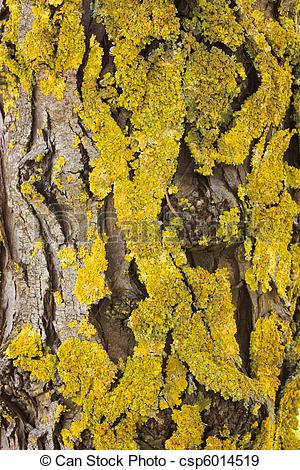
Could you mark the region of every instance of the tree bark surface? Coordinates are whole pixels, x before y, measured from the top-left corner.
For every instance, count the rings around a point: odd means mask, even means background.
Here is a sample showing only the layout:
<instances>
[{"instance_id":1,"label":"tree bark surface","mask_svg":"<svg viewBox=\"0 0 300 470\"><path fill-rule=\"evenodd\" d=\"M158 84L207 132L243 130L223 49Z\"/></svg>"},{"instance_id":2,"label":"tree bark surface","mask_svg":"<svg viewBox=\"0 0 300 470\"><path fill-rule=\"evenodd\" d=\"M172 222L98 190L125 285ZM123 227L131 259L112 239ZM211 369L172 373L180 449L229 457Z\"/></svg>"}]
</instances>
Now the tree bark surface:
<instances>
[{"instance_id":1,"label":"tree bark surface","mask_svg":"<svg viewBox=\"0 0 300 470\"><path fill-rule=\"evenodd\" d=\"M299 81L300 49L298 0L174 1L7 0L0 3L1 32L0 195L0 339L0 449L128 448L151 449L299 449L300 439L297 417L300 408L299 329L300 262L299 233L300 171L299 134ZM55 371L42 369L50 355Z\"/></svg>"}]
</instances>

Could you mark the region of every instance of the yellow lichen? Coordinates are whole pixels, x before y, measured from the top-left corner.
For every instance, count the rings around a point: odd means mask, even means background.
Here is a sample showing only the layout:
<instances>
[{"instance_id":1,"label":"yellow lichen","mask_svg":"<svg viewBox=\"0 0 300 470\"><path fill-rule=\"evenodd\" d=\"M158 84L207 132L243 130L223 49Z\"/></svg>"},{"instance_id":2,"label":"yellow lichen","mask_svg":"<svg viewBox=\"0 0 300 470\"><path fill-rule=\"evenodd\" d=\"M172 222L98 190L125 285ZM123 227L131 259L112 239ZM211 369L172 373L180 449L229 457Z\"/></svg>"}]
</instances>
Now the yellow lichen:
<instances>
[{"instance_id":1,"label":"yellow lichen","mask_svg":"<svg viewBox=\"0 0 300 470\"><path fill-rule=\"evenodd\" d=\"M53 182L57 188L61 191L63 190L63 185L61 180L60 175L64 166L65 166L65 158L64 156L60 156L56 161L53 166L53 172L52 176Z\"/></svg>"},{"instance_id":2,"label":"yellow lichen","mask_svg":"<svg viewBox=\"0 0 300 470\"><path fill-rule=\"evenodd\" d=\"M284 187L284 184L287 174L288 165L284 163L283 157L289 145L293 133L287 130L276 132L268 145L265 152L260 153L263 148L257 147L254 152L251 164L252 170L247 179L247 184L243 187L239 187L239 195L243 198L247 197L249 200L249 205L266 205L277 204L279 201L279 196ZM265 138L263 138L261 143L264 144Z\"/></svg>"},{"instance_id":3,"label":"yellow lichen","mask_svg":"<svg viewBox=\"0 0 300 470\"><path fill-rule=\"evenodd\" d=\"M230 57L221 50L214 46L210 51L203 45L197 45L195 52L192 53L189 58L184 78L184 92L187 109L187 117L189 121L193 126L186 137L186 141L195 160L199 166L199 170L204 174L210 174L214 165L214 152L212 150L212 146L217 139L220 132L220 127L227 124L232 114L232 101L239 94L240 90L238 83L238 78L245 78L245 73L242 64L236 61L235 57Z\"/></svg>"},{"instance_id":4,"label":"yellow lichen","mask_svg":"<svg viewBox=\"0 0 300 470\"><path fill-rule=\"evenodd\" d=\"M57 291L56 290L53 294L54 300L56 305L58 306L62 304L63 302L63 300L61 292Z\"/></svg>"},{"instance_id":5,"label":"yellow lichen","mask_svg":"<svg viewBox=\"0 0 300 470\"><path fill-rule=\"evenodd\" d=\"M225 399L238 400L242 399L246 400L257 395L256 387L246 375L240 370L241 362L238 345L235 338L236 330L234 315L234 307L232 303L227 270L219 270L214 274L210 274L202 268L186 268L185 270L189 283L193 286L195 297L195 307L197 311L192 318L185 321L177 328L174 334L174 347L180 359L186 363L198 382L204 385L206 389L221 393Z\"/></svg>"},{"instance_id":6,"label":"yellow lichen","mask_svg":"<svg viewBox=\"0 0 300 470\"><path fill-rule=\"evenodd\" d=\"M239 208L235 207L221 214L219 218L219 226L217 229L217 237L221 238L224 242L232 242L232 240L238 236L239 231L239 227L238 225L240 221L239 212Z\"/></svg>"},{"instance_id":7,"label":"yellow lichen","mask_svg":"<svg viewBox=\"0 0 300 470\"><path fill-rule=\"evenodd\" d=\"M259 382L259 386L264 394L275 401L277 391L280 384L279 376L284 357L285 348L289 343L291 339L291 333L288 324L282 321L273 313L269 316L258 319L255 325L255 329L251 335L250 350L251 368L252 372Z\"/></svg>"},{"instance_id":8,"label":"yellow lichen","mask_svg":"<svg viewBox=\"0 0 300 470\"><path fill-rule=\"evenodd\" d=\"M36 163L40 163L44 159L45 155L46 154L42 153L38 155L37 155L34 160Z\"/></svg>"},{"instance_id":9,"label":"yellow lichen","mask_svg":"<svg viewBox=\"0 0 300 470\"><path fill-rule=\"evenodd\" d=\"M56 42L55 55L53 54L52 60L48 62L50 66L46 73L45 78L40 81L40 87L42 91L46 96L52 93L56 95L57 99L63 99L66 86L65 79L63 76L63 72L69 69L77 70L82 61L85 49L84 38L84 32L81 20L82 16L82 9L80 0L72 0L68 2L64 1L61 10L55 14L53 19L54 23L58 20L60 23L59 34L55 36Z\"/></svg>"},{"instance_id":10,"label":"yellow lichen","mask_svg":"<svg viewBox=\"0 0 300 470\"><path fill-rule=\"evenodd\" d=\"M184 390L187 388L188 384L186 377L187 373L187 369L176 356L170 356L167 363L166 372L166 379L164 388L163 392L165 401L166 401L166 406L163 406L163 401L161 404L161 408L170 407L172 408L181 404L181 396Z\"/></svg>"},{"instance_id":11,"label":"yellow lichen","mask_svg":"<svg viewBox=\"0 0 300 470\"><path fill-rule=\"evenodd\" d=\"M63 413L66 411L67 411L67 407L64 405L60 403L59 403L56 408L55 415L55 422L59 422Z\"/></svg>"},{"instance_id":12,"label":"yellow lichen","mask_svg":"<svg viewBox=\"0 0 300 470\"><path fill-rule=\"evenodd\" d=\"M297 415L298 422L298 426L296 430L294 432L296 437L300 442L300 407L298 410L298 417Z\"/></svg>"},{"instance_id":13,"label":"yellow lichen","mask_svg":"<svg viewBox=\"0 0 300 470\"><path fill-rule=\"evenodd\" d=\"M20 188L21 193L31 202L38 204L45 201L45 197L37 191L36 187L35 187L34 183L38 182L42 179L41 178L40 176L34 176L34 175L30 177L28 181L21 183Z\"/></svg>"},{"instance_id":14,"label":"yellow lichen","mask_svg":"<svg viewBox=\"0 0 300 470\"><path fill-rule=\"evenodd\" d=\"M31 325L26 324L19 334L10 343L5 352L6 356L10 359L13 359L14 366L19 366L26 371L31 372L31 377L35 377L43 382L47 382L54 379L54 375L56 370L56 356L51 354L43 354L41 338L39 334L35 331Z\"/></svg>"},{"instance_id":15,"label":"yellow lichen","mask_svg":"<svg viewBox=\"0 0 300 470\"><path fill-rule=\"evenodd\" d=\"M39 251L44 249L44 241L42 239L38 239L35 243L34 246L34 250L33 248L32 255L30 256L35 257L37 255L38 251Z\"/></svg>"},{"instance_id":16,"label":"yellow lichen","mask_svg":"<svg viewBox=\"0 0 300 470\"><path fill-rule=\"evenodd\" d=\"M30 324L26 324L21 331L10 343L6 351L6 356L10 358L16 358L21 355L28 358L37 357L42 357L42 345L40 336L34 329Z\"/></svg>"},{"instance_id":17,"label":"yellow lichen","mask_svg":"<svg viewBox=\"0 0 300 470\"><path fill-rule=\"evenodd\" d=\"M284 155L288 147L293 133L286 130L280 130L274 134L264 151L265 135L254 149L252 161L252 170L247 179L247 183L239 188L239 196L245 204L250 215L248 230L248 237L245 243L246 259L250 261L252 265L246 272L245 279L252 290L256 290L260 287L264 293L271 290L271 281L275 281L278 292L281 297L287 297L292 286L291 262L292 256L289 246L291 242L294 218L299 214L300 210L288 191L288 186L294 186L291 180L292 168L284 160Z\"/></svg>"},{"instance_id":18,"label":"yellow lichen","mask_svg":"<svg viewBox=\"0 0 300 470\"><path fill-rule=\"evenodd\" d=\"M245 278L252 290L257 290L260 283L263 293L271 290L270 280L275 281L280 296L287 297L287 289L291 284L290 270L291 268L291 254L288 248L292 238L293 219L299 214L299 208L288 193L284 192L279 198L279 203L275 206L267 208L263 206L253 207L251 215L250 225L250 229L255 239L255 247L252 256L252 267L247 270Z\"/></svg>"},{"instance_id":19,"label":"yellow lichen","mask_svg":"<svg viewBox=\"0 0 300 470\"><path fill-rule=\"evenodd\" d=\"M210 450L235 450L237 449L236 442L233 441L235 440L227 439L221 439L215 436L209 436L206 441L206 444L205 449Z\"/></svg>"},{"instance_id":20,"label":"yellow lichen","mask_svg":"<svg viewBox=\"0 0 300 470\"><path fill-rule=\"evenodd\" d=\"M70 248L63 248L59 250L58 254L58 258L62 267L63 268L72 267L77 268L77 263L76 252L74 249Z\"/></svg>"},{"instance_id":21,"label":"yellow lichen","mask_svg":"<svg viewBox=\"0 0 300 470\"><path fill-rule=\"evenodd\" d=\"M259 431L256 436L255 441L255 449L272 450L274 450L275 443L274 442L275 437L276 425L272 416L272 418L268 416L262 423ZM257 426L257 421L253 427L256 428Z\"/></svg>"},{"instance_id":22,"label":"yellow lichen","mask_svg":"<svg viewBox=\"0 0 300 470\"><path fill-rule=\"evenodd\" d=\"M101 415L96 414L99 408L102 409L101 404L106 395L111 384L115 377L117 367L110 360L106 352L96 343L88 341L83 341L78 338L69 338L58 348L58 371L63 382L62 392L65 397L70 398L78 405L82 407L82 414L81 419L72 423L70 429L63 429L62 434L64 442L67 447L73 447L73 438L80 438L80 434L89 427L96 426Z\"/></svg>"},{"instance_id":23,"label":"yellow lichen","mask_svg":"<svg viewBox=\"0 0 300 470\"><path fill-rule=\"evenodd\" d=\"M173 434L170 439L167 440L165 444L165 448L175 450L191 449L192 450L199 449L202 442L202 437L204 432L205 426L201 418L199 405L183 405L181 409L173 411L172 418L177 426L177 430Z\"/></svg>"},{"instance_id":24,"label":"yellow lichen","mask_svg":"<svg viewBox=\"0 0 300 470\"><path fill-rule=\"evenodd\" d=\"M87 413L92 409L95 399L99 400L104 397L115 376L116 370L116 366L110 361L106 352L96 343L76 338L69 338L58 348L58 371L63 381L63 395L72 399L74 402L83 407L83 411Z\"/></svg>"},{"instance_id":25,"label":"yellow lichen","mask_svg":"<svg viewBox=\"0 0 300 470\"><path fill-rule=\"evenodd\" d=\"M288 107L291 95L291 69L287 62L282 66L270 55L262 54L258 54L255 59L257 67L261 74L261 84L257 92L248 98L245 102L240 111L236 112L235 117L235 124L232 129L222 135L218 142L218 150L215 154L216 160L228 163L238 164L243 162L247 155L252 141L260 137L266 127L274 126L278 126Z\"/></svg>"},{"instance_id":26,"label":"yellow lichen","mask_svg":"<svg viewBox=\"0 0 300 470\"><path fill-rule=\"evenodd\" d=\"M7 406L5 406L3 402L0 402L0 412L1 422L3 418L4 419L10 423L14 420L13 415Z\"/></svg>"},{"instance_id":27,"label":"yellow lichen","mask_svg":"<svg viewBox=\"0 0 300 470\"><path fill-rule=\"evenodd\" d=\"M196 14L199 16L204 35L210 42L222 42L233 50L242 45L244 41L244 32L242 26L235 20L235 13L236 9L229 6L227 0L219 0L212 2L208 0L197 0L197 4L200 8L200 13Z\"/></svg>"},{"instance_id":28,"label":"yellow lichen","mask_svg":"<svg viewBox=\"0 0 300 470\"><path fill-rule=\"evenodd\" d=\"M37 80L44 95L54 93L58 99L62 99L66 88L66 79L63 73L70 69L77 70L82 61L85 48L83 26L81 21L82 13L81 1L75 0L60 2L52 2L53 5L63 5L52 14L50 2L43 0L34 3L31 8L32 21L25 37L20 40L18 27L20 20L22 8L22 1L9 0L7 4L10 13L10 17L6 24L0 47L1 51L0 66L6 69L5 111L14 107L19 95L20 84L27 92Z\"/></svg>"},{"instance_id":29,"label":"yellow lichen","mask_svg":"<svg viewBox=\"0 0 300 470\"><path fill-rule=\"evenodd\" d=\"M78 325L78 321L76 320L72 320L68 323L68 327L72 329L76 327Z\"/></svg>"},{"instance_id":30,"label":"yellow lichen","mask_svg":"<svg viewBox=\"0 0 300 470\"><path fill-rule=\"evenodd\" d=\"M299 352L297 340L292 340L291 325L274 314L264 310L250 336L250 370L246 373L239 349L236 321L228 270L218 269L212 273L200 267L191 268L182 235L185 225L178 217L161 223L161 212L168 194L178 194L179 207L191 210L192 199L183 192L176 175L180 145L185 152L183 136L200 172L210 176L216 163L241 165L253 147L251 171L244 179L243 168L236 172L244 183L237 194L241 200L220 216L217 234L221 241L232 242L239 233L239 214L246 224L245 255L246 267L240 270L250 287L262 294L273 289L282 297L286 314L295 312L300 291L299 248L291 230L299 209L292 196L299 187L299 170L283 160L294 131L284 130L292 89L292 66L296 69L299 51L294 12L287 15L282 1L277 20L268 17L255 0L236 0L235 5L225 0L188 2L188 18L181 18L172 0L101 0L94 5L94 14L103 23L112 46L107 55L94 36L84 36L81 0L34 1L26 34L21 39L22 1L7 0L8 16L4 21L0 50L0 63L5 72L4 109L10 111L20 92L30 94L33 86L38 85L44 94L63 99L77 74L79 85L73 110L88 137L75 136L73 148L94 145L99 154L91 160L89 183L98 209L105 209L106 197L112 192L118 228L123 232L126 248L125 261L134 263L146 294L132 310L128 323L134 335L135 346L131 355L114 363L99 344L94 326L88 323L88 317L69 323L71 337L60 344L57 355L48 354L43 348L40 336L29 325L8 345L7 354L17 366L45 381L58 377L51 386L59 396L57 420L72 402L78 413L71 423L68 417L61 434L65 447L78 447L84 431L88 430L96 449L134 449L139 446L138 431L150 419L159 419L165 409L171 409L175 432L165 443L168 449L201 449L204 427L200 412L210 407L207 392L218 402L220 393L225 405L238 400L256 420L250 432L235 436L225 427L206 439L206 448L227 449L248 448L252 436L258 448L291 448L298 444L299 374L297 367ZM71 199L88 207L86 240L75 249L66 247L59 250L58 257L63 269L74 268L79 272L63 272L64 277L77 275L74 292L80 302L89 306L111 293L104 279L108 265L105 246L106 238L96 234L96 215L91 209L87 188ZM31 204L44 199L37 191L42 175L33 175L19 187ZM61 175L65 157L56 157L52 173L53 189L63 190ZM257 90L246 96L249 83L257 81L244 73L252 60L258 76ZM279 376L283 361L293 374L279 389ZM295 122L299 125L298 98L294 98ZM61 301L61 293L57 291L52 294L57 306ZM207 236L203 236L202 247L214 241ZM203 390L205 406L201 402L198 384ZM66 175L66 182L71 183L78 176Z\"/></svg>"},{"instance_id":31,"label":"yellow lichen","mask_svg":"<svg viewBox=\"0 0 300 470\"><path fill-rule=\"evenodd\" d=\"M282 449L291 450L300 449L300 441L298 431L298 419L300 404L300 377L299 368L297 368L294 375L291 378L286 384L281 395L277 417L277 424L275 438L275 449Z\"/></svg>"},{"instance_id":32,"label":"yellow lichen","mask_svg":"<svg viewBox=\"0 0 300 470\"><path fill-rule=\"evenodd\" d=\"M98 424L93 432L93 442L96 449L107 450L115 449L120 450L136 450L138 447L136 441L137 433L137 429L136 423L137 421L135 413L130 413L129 415L113 428L110 427L108 423Z\"/></svg>"},{"instance_id":33,"label":"yellow lichen","mask_svg":"<svg viewBox=\"0 0 300 470\"><path fill-rule=\"evenodd\" d=\"M96 330L94 326L88 321L88 317L85 317L82 321L78 326L78 334L83 336L88 339L90 339L96 334Z\"/></svg>"},{"instance_id":34,"label":"yellow lichen","mask_svg":"<svg viewBox=\"0 0 300 470\"><path fill-rule=\"evenodd\" d=\"M80 114L85 123L93 133L93 138L101 153L101 158L97 159L92 162L93 170L90 175L90 186L93 193L102 199L110 192L113 183L120 175L125 175L126 163L126 156L130 159L131 153L127 148L128 140L123 134L111 115L110 109L108 105L102 102L97 90L97 80L100 72L103 54L104 53L93 35L90 41L90 49L88 61L85 68L83 86L82 91L84 108ZM115 159L110 159L113 153Z\"/></svg>"},{"instance_id":35,"label":"yellow lichen","mask_svg":"<svg viewBox=\"0 0 300 470\"><path fill-rule=\"evenodd\" d=\"M75 285L74 292L79 302L89 305L111 293L105 282L104 275L108 265L106 257L105 244L103 240L98 236L93 243L90 253L84 257L83 261L84 267L79 268Z\"/></svg>"}]
</instances>

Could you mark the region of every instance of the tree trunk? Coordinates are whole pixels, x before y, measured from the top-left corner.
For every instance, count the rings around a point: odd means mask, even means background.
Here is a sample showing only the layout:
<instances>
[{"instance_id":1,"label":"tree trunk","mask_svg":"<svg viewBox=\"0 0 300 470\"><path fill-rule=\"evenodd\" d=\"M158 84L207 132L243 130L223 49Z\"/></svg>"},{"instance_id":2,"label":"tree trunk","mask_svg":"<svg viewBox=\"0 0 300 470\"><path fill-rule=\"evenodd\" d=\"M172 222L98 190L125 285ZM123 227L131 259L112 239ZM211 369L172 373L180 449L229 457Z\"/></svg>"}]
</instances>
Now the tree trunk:
<instances>
[{"instance_id":1,"label":"tree trunk","mask_svg":"<svg viewBox=\"0 0 300 470\"><path fill-rule=\"evenodd\" d=\"M270 1L138 0L5 0L0 2L2 26L0 48L1 76L0 269L1 273L0 440L1 449L204 449L299 449L300 368L299 314L300 276L299 220L300 182L299 127L300 105L299 83L300 47L297 0Z\"/></svg>"}]
</instances>

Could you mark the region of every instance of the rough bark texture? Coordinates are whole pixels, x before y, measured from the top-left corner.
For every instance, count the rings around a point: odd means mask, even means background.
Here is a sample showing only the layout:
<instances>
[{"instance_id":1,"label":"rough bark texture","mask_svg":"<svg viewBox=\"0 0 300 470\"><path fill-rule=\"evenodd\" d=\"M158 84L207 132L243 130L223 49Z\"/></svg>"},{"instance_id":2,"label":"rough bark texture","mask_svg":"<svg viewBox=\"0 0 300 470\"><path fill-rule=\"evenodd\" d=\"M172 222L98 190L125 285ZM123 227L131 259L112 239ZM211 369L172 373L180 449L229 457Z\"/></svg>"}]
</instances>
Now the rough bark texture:
<instances>
[{"instance_id":1,"label":"rough bark texture","mask_svg":"<svg viewBox=\"0 0 300 470\"><path fill-rule=\"evenodd\" d=\"M300 260L299 237L300 163L299 142L299 4L298 0L176 1L5 0L0 2L1 35L0 52L2 97L0 120L1 143L0 178L0 332L0 449L118 448L163 449L235 448L278 449L299 448L300 438L297 417L300 408L299 331Z\"/></svg>"}]
</instances>

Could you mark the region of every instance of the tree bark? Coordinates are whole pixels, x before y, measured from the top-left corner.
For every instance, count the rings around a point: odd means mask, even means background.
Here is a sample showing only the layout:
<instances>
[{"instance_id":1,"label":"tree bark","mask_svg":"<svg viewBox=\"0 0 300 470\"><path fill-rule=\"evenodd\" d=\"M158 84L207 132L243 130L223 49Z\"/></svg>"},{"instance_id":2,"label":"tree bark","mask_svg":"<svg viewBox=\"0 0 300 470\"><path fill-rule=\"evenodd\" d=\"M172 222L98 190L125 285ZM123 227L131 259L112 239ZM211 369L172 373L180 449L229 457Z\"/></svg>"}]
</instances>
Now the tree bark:
<instances>
[{"instance_id":1,"label":"tree bark","mask_svg":"<svg viewBox=\"0 0 300 470\"><path fill-rule=\"evenodd\" d=\"M0 269L1 273L0 442L1 449L126 448L154 449L175 448L287 449L300 447L297 412L300 407L299 332L300 258L299 233L300 156L299 149L299 1L170 1L52 1L8 0L1 2L1 73ZM49 354L55 363L54 375L43 381L36 369ZM35 354L21 337L23 331L35 335ZM70 370L63 352L70 343ZM95 329L89 330L86 316Z\"/></svg>"}]
</instances>

